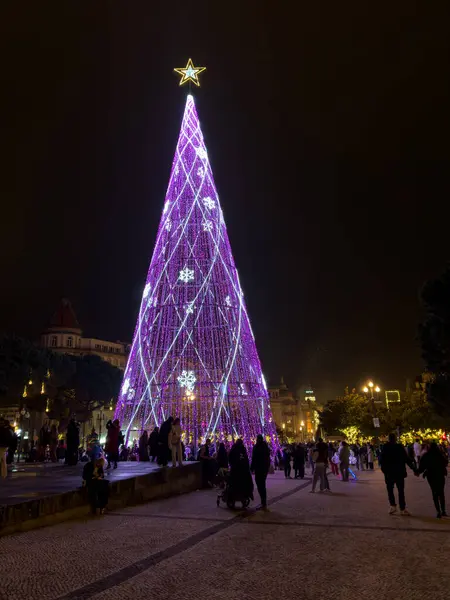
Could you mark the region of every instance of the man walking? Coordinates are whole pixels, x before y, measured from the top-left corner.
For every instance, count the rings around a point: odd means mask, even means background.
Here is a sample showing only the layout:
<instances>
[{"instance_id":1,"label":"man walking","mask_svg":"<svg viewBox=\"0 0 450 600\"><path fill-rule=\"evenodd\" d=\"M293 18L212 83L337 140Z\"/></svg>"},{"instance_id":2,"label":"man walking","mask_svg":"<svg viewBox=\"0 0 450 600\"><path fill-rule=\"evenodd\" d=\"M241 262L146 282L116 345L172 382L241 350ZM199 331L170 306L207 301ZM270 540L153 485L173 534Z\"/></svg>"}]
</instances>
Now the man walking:
<instances>
[{"instance_id":1,"label":"man walking","mask_svg":"<svg viewBox=\"0 0 450 600\"><path fill-rule=\"evenodd\" d=\"M389 441L383 446L380 458L380 463L381 469L384 475L390 506L389 514L396 514L397 508L394 493L394 486L397 487L399 500L400 514L406 516L410 515L406 508L406 504L404 490L404 481L407 476L406 465L415 473L415 467L412 461L408 456L403 444L397 443L396 435L392 432L389 436Z\"/></svg>"},{"instance_id":2,"label":"man walking","mask_svg":"<svg viewBox=\"0 0 450 600\"><path fill-rule=\"evenodd\" d=\"M266 511L267 507L267 500L266 481L270 465L270 450L262 435L258 434L256 443L253 447L251 465L251 470L255 475L255 481L261 500L261 508Z\"/></svg>"}]
</instances>

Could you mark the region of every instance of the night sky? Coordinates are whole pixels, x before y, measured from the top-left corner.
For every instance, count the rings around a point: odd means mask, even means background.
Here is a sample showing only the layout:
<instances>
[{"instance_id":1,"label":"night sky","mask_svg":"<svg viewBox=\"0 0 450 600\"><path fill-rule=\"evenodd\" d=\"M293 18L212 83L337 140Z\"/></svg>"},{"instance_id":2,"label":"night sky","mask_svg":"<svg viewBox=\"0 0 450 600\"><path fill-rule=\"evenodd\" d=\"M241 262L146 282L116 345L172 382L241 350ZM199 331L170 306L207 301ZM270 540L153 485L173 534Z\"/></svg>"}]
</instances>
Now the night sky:
<instances>
[{"instance_id":1,"label":"night sky","mask_svg":"<svg viewBox=\"0 0 450 600\"><path fill-rule=\"evenodd\" d=\"M388 388L404 387L406 377L413 379L421 370L420 350L415 339L420 316L419 291L424 281L440 272L449 258L450 126L448 12L443 3L399 2L379 5L302 2L295 12L275 2L133 2L21 2L2 9L2 151L0 245L1 274L0 329L36 339L63 296L70 297L86 335L131 341L145 279L154 244L187 91L180 87L172 68L185 66L188 57L206 68L196 102L232 246L265 373L273 383L282 375L293 389L309 383L317 388L321 401L369 375Z\"/></svg>"}]
</instances>

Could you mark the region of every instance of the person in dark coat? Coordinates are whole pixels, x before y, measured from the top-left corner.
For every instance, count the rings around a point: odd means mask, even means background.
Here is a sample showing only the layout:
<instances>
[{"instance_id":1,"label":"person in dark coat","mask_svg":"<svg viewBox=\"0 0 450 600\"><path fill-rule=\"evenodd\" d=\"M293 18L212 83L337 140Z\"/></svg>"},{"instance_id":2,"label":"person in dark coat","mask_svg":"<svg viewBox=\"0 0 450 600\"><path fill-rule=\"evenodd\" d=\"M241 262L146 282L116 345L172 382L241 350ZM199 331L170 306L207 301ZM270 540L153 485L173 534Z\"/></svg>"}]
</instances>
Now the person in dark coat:
<instances>
[{"instance_id":1,"label":"person in dark coat","mask_svg":"<svg viewBox=\"0 0 450 600\"><path fill-rule=\"evenodd\" d=\"M433 500L437 513L437 518L447 517L445 499L445 478L447 474L448 457L443 453L435 442L432 442L429 449L420 459L419 468L415 475L419 476L422 472L429 483L431 489Z\"/></svg>"},{"instance_id":2,"label":"person in dark coat","mask_svg":"<svg viewBox=\"0 0 450 600\"><path fill-rule=\"evenodd\" d=\"M219 446L216 459L217 463L219 469L228 469L229 465L228 456L224 443L223 442L219 444Z\"/></svg>"},{"instance_id":3,"label":"person in dark coat","mask_svg":"<svg viewBox=\"0 0 450 600\"><path fill-rule=\"evenodd\" d=\"M142 462L148 462L149 460L148 447L148 435L147 431L144 431L140 437L139 442L139 461Z\"/></svg>"},{"instance_id":4,"label":"person in dark coat","mask_svg":"<svg viewBox=\"0 0 450 600\"><path fill-rule=\"evenodd\" d=\"M239 438L233 445L229 454L230 476L230 487L232 495L236 497L238 496L253 499L253 484L247 452L242 439Z\"/></svg>"},{"instance_id":5,"label":"person in dark coat","mask_svg":"<svg viewBox=\"0 0 450 600\"><path fill-rule=\"evenodd\" d=\"M11 429L8 422L0 418L0 477L4 479L7 477L7 458L8 450L12 441L12 436Z\"/></svg>"},{"instance_id":6,"label":"person in dark coat","mask_svg":"<svg viewBox=\"0 0 450 600\"><path fill-rule=\"evenodd\" d=\"M79 428L77 422L72 418L69 423L67 428L66 441L66 464L70 466L75 466L78 461L78 450L80 441L79 434Z\"/></svg>"},{"instance_id":7,"label":"person in dark coat","mask_svg":"<svg viewBox=\"0 0 450 600\"><path fill-rule=\"evenodd\" d=\"M163 422L159 431L158 440L158 456L157 461L159 466L167 466L171 453L168 442L169 434L171 430L173 421L173 417L169 416L167 420Z\"/></svg>"},{"instance_id":8,"label":"person in dark coat","mask_svg":"<svg viewBox=\"0 0 450 600\"><path fill-rule=\"evenodd\" d=\"M109 492L109 484L104 478L104 458L99 458L94 461L87 462L83 469L83 486L87 487L89 501L92 513L95 515L98 508L102 515L108 502Z\"/></svg>"},{"instance_id":9,"label":"person in dark coat","mask_svg":"<svg viewBox=\"0 0 450 600\"><path fill-rule=\"evenodd\" d=\"M406 508L406 503L404 491L405 479L407 476L406 465L415 472L415 465L409 457L403 445L397 442L395 433L389 434L389 441L383 447L380 459L380 463L381 469L385 477L385 481L390 505L390 510L389 514L395 514L397 509L394 493L394 486L397 486L399 500L400 514L407 516L411 515Z\"/></svg>"},{"instance_id":10,"label":"person in dark coat","mask_svg":"<svg viewBox=\"0 0 450 600\"><path fill-rule=\"evenodd\" d=\"M156 459L158 455L158 446L159 428L155 427L151 434L150 434L148 443L149 445L149 453L151 457L151 461L154 462Z\"/></svg>"},{"instance_id":11,"label":"person in dark coat","mask_svg":"<svg viewBox=\"0 0 450 600\"><path fill-rule=\"evenodd\" d=\"M262 435L258 434L256 443L253 448L252 453L251 470L255 475L255 481L261 501L261 507L264 511L267 507L267 498L266 481L270 465L270 450Z\"/></svg>"},{"instance_id":12,"label":"person in dark coat","mask_svg":"<svg viewBox=\"0 0 450 600\"><path fill-rule=\"evenodd\" d=\"M294 472L295 479L299 478L302 479L304 478L305 470L305 450L302 444L297 444L294 450L293 460Z\"/></svg>"},{"instance_id":13,"label":"person in dark coat","mask_svg":"<svg viewBox=\"0 0 450 600\"><path fill-rule=\"evenodd\" d=\"M18 437L14 429L10 424L8 420L4 420L4 426L10 428L11 436L10 443L8 447L7 460L7 464L10 465L14 462L14 456L18 446Z\"/></svg>"},{"instance_id":14,"label":"person in dark coat","mask_svg":"<svg viewBox=\"0 0 450 600\"><path fill-rule=\"evenodd\" d=\"M122 442L123 444L123 436L120 430L120 423L118 419L113 421L109 420L106 425L107 430L107 434L105 448L106 453L108 462L107 469L111 469L111 461L114 465L114 469L118 467L117 463L119 459L119 447Z\"/></svg>"},{"instance_id":15,"label":"person in dark coat","mask_svg":"<svg viewBox=\"0 0 450 600\"><path fill-rule=\"evenodd\" d=\"M283 458L284 470L285 478L287 478L291 479L291 454L290 450L287 446L283 448Z\"/></svg>"}]
</instances>

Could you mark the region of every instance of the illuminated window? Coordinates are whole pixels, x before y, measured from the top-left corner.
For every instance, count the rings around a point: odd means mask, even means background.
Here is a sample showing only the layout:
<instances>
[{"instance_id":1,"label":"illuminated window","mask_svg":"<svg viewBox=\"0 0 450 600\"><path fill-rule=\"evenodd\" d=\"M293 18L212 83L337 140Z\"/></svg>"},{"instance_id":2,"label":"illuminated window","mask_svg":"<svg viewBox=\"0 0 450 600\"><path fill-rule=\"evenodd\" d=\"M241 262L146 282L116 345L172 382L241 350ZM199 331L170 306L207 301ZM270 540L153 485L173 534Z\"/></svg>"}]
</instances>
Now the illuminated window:
<instances>
[{"instance_id":1,"label":"illuminated window","mask_svg":"<svg viewBox=\"0 0 450 600\"><path fill-rule=\"evenodd\" d=\"M51 347L56 347L57 345L57 336L52 336L51 341Z\"/></svg>"},{"instance_id":2,"label":"illuminated window","mask_svg":"<svg viewBox=\"0 0 450 600\"><path fill-rule=\"evenodd\" d=\"M73 346L73 337L71 336L70 335L67 339L67 346L70 348L74 347Z\"/></svg>"}]
</instances>

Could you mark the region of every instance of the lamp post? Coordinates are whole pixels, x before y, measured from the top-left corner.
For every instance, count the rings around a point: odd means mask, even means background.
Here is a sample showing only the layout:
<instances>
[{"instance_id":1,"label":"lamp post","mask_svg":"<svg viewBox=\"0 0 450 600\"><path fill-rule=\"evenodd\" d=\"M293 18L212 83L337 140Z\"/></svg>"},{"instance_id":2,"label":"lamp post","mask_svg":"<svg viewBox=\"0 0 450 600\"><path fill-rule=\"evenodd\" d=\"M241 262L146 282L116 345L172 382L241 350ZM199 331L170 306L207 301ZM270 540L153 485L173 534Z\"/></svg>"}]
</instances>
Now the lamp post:
<instances>
[{"instance_id":1,"label":"lamp post","mask_svg":"<svg viewBox=\"0 0 450 600\"><path fill-rule=\"evenodd\" d=\"M370 393L371 406L372 410L372 416L374 420L376 419L375 399L374 392L378 395L382 389L378 385L374 384L374 383L371 379L367 384L367 385L363 387L363 391L368 398ZM376 430L375 421L374 422L375 434Z\"/></svg>"}]
</instances>

